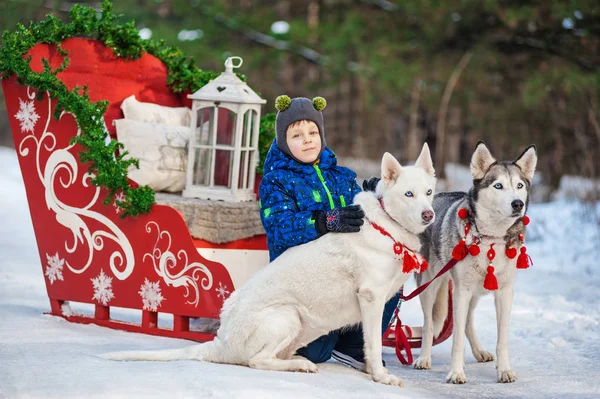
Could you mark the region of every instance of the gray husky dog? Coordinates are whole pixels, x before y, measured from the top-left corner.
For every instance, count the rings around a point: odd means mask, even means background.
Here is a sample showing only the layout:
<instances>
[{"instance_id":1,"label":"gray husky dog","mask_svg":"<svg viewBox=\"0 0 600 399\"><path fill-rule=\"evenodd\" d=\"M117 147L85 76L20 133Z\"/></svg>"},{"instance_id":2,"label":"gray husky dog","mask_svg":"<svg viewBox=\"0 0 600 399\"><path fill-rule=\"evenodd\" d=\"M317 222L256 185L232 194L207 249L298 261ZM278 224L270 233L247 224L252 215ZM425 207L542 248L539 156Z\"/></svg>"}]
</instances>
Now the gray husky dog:
<instances>
[{"instance_id":1,"label":"gray husky dog","mask_svg":"<svg viewBox=\"0 0 600 399\"><path fill-rule=\"evenodd\" d=\"M431 280L453 257L453 248L464 239L463 247L470 252L446 274L434 281L420 296L424 318L422 348L414 367L418 369L430 369L432 340L439 334L447 314L448 302L448 279L453 279L453 310L454 322L451 369L445 381L455 383L465 383L464 362L464 337L468 338L474 356L478 362L494 361L494 356L483 349L475 333L473 313L481 296L493 291L497 317L497 382L513 382L517 378L509 363L508 344L509 319L513 298L513 286L517 271L516 250L521 249L524 230L523 218L527 209L530 187L537 163L536 149L533 145L525 149L516 160L500 162L496 161L485 144L479 141L472 158L470 167L473 179L473 186L469 192L449 192L436 195L433 202L436 220L421 236L423 254L429 263L429 270L417 276L417 284ZM483 287L484 283L495 288L497 281L497 289L491 291ZM488 278L494 279L494 284L488 284ZM467 223L471 230L464 230ZM491 262L488 256L494 257Z\"/></svg>"}]
</instances>

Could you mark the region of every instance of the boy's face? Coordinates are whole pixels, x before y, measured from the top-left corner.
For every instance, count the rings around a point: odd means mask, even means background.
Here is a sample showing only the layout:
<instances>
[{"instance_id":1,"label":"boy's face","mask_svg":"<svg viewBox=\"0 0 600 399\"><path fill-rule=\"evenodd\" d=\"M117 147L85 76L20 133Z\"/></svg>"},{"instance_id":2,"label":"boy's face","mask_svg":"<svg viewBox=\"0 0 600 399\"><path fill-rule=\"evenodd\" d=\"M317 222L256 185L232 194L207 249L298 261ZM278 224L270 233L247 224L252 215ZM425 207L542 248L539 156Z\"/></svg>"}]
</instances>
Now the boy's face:
<instances>
[{"instance_id":1,"label":"boy's face","mask_svg":"<svg viewBox=\"0 0 600 399\"><path fill-rule=\"evenodd\" d=\"M292 155L298 160L305 163L314 163L321 152L321 139L317 125L311 121L301 121L289 126L286 133L286 141Z\"/></svg>"}]
</instances>

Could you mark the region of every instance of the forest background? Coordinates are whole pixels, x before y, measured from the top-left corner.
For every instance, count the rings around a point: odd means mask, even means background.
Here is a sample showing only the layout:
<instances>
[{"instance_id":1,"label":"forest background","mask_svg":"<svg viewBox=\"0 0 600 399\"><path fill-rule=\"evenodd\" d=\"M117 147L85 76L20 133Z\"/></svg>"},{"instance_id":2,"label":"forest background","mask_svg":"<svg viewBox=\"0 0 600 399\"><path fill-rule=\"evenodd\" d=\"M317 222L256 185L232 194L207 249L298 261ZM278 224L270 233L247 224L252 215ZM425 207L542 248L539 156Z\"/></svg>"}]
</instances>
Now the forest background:
<instances>
[{"instance_id":1,"label":"forest background","mask_svg":"<svg viewBox=\"0 0 600 399\"><path fill-rule=\"evenodd\" d=\"M529 144L536 144L540 158L537 166L547 191L543 195L549 199L565 174L598 179L600 173L600 3L593 0L543 1L343 0L115 0L114 13L122 15L122 22L134 19L142 37L160 40L180 48L202 68L220 72L227 57L233 55L244 57L242 73L246 75L250 86L269 101L262 113L274 112L274 100L277 95L325 97L329 103L325 111L327 140L338 156L376 160L387 150L406 163L416 158L423 142L428 142L434 152L437 175L444 176L443 164L451 163L468 164L476 142L483 139L499 159L512 159ZM58 0L0 0L0 31L15 29L17 24L41 20L50 12L64 19L75 2ZM0 145L12 145L4 101L0 90ZM100 9L100 1L76 2ZM597 191L588 200L597 201L600 196Z\"/></svg>"}]
</instances>

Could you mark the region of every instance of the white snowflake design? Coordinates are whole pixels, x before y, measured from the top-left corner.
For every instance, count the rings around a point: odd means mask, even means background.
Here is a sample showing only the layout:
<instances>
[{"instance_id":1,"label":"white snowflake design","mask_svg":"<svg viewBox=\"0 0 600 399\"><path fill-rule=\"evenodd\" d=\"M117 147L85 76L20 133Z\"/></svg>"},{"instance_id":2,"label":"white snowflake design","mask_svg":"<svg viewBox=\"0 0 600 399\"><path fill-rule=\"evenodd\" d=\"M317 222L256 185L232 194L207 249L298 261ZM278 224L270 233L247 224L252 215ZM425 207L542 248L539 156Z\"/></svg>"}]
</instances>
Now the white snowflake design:
<instances>
[{"instance_id":1,"label":"white snowflake design","mask_svg":"<svg viewBox=\"0 0 600 399\"><path fill-rule=\"evenodd\" d=\"M100 273L97 277L91 278L92 284L93 282L94 295L92 299L97 301L105 306L115 297L112 290L112 277L107 276L102 269Z\"/></svg>"},{"instance_id":2,"label":"white snowflake design","mask_svg":"<svg viewBox=\"0 0 600 399\"><path fill-rule=\"evenodd\" d=\"M115 198L113 204L113 205L115 208L115 212L118 214L122 212L123 210L123 208L118 205L117 202L118 201L124 202L125 200L125 196L123 192L120 192Z\"/></svg>"},{"instance_id":3,"label":"white snowflake design","mask_svg":"<svg viewBox=\"0 0 600 399\"><path fill-rule=\"evenodd\" d=\"M151 282L146 278L144 283L141 287L139 294L141 295L143 303L143 309L156 312L161 303L165 298L162 296L160 287L159 286L160 281L155 282Z\"/></svg>"},{"instance_id":4,"label":"white snowflake design","mask_svg":"<svg viewBox=\"0 0 600 399\"><path fill-rule=\"evenodd\" d=\"M59 258L58 252L53 256L46 254L48 264L46 267L45 274L50 282L51 286L55 280L63 281L63 277L62 270L66 260Z\"/></svg>"},{"instance_id":5,"label":"white snowflake design","mask_svg":"<svg viewBox=\"0 0 600 399\"><path fill-rule=\"evenodd\" d=\"M15 113L15 118L20 121L21 129L23 133L28 131L33 133L34 128L36 123L40 117L35 111L34 101L24 101L19 98L20 104L20 108L16 115Z\"/></svg>"},{"instance_id":6,"label":"white snowflake design","mask_svg":"<svg viewBox=\"0 0 600 399\"><path fill-rule=\"evenodd\" d=\"M219 282L219 287L214 290L218 292L217 297L224 299L222 300L226 299L226 298L230 292L230 291L227 290L227 286L222 284L222 282Z\"/></svg>"}]
</instances>

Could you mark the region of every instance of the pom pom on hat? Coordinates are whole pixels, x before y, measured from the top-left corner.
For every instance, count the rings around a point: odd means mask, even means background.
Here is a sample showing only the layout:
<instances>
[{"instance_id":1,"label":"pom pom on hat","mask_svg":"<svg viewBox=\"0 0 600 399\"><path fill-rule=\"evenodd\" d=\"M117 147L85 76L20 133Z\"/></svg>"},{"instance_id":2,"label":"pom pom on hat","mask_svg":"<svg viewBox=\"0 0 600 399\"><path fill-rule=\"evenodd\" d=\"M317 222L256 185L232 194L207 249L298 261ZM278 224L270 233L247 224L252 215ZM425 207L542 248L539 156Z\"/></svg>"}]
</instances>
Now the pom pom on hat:
<instances>
[{"instance_id":1,"label":"pom pom on hat","mask_svg":"<svg viewBox=\"0 0 600 399\"><path fill-rule=\"evenodd\" d=\"M291 104L291 100L289 96L285 95L281 95L276 98L275 102L275 106L278 111L283 111L287 110L290 106Z\"/></svg>"},{"instance_id":2,"label":"pom pom on hat","mask_svg":"<svg viewBox=\"0 0 600 399\"><path fill-rule=\"evenodd\" d=\"M321 111L325 108L327 104L326 100L322 97L314 97L312 101L314 106L317 111Z\"/></svg>"}]
</instances>

